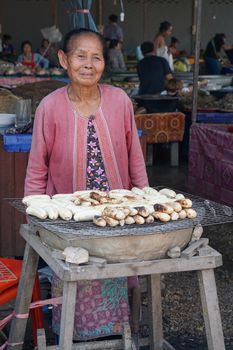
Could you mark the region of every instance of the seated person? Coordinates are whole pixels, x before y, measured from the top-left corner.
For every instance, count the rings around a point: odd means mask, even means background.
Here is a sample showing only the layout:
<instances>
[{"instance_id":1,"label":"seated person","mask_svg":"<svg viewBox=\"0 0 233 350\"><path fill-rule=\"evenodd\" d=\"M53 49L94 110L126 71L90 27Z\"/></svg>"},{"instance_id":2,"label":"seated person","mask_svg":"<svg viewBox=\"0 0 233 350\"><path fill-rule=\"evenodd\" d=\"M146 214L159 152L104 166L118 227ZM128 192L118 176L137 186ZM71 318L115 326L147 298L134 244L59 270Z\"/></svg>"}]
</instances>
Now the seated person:
<instances>
[{"instance_id":1,"label":"seated person","mask_svg":"<svg viewBox=\"0 0 233 350\"><path fill-rule=\"evenodd\" d=\"M218 75L222 73L222 68L223 64L228 64L222 55L222 51L226 52L233 49L233 46L231 45L226 44L226 35L223 33L217 33L209 42L207 45L204 56L205 58L205 62L208 75L209 74Z\"/></svg>"},{"instance_id":2,"label":"seated person","mask_svg":"<svg viewBox=\"0 0 233 350\"><path fill-rule=\"evenodd\" d=\"M21 63L27 67L32 69L33 70L37 67L39 66L46 69L49 67L49 63L48 59L44 58L44 57L37 53L32 52L32 44L28 41L24 41L21 45L22 54L20 55L19 56L17 60L20 64Z\"/></svg>"},{"instance_id":3,"label":"seated person","mask_svg":"<svg viewBox=\"0 0 233 350\"><path fill-rule=\"evenodd\" d=\"M126 68L123 55L121 50L120 43L118 40L114 39L112 40L111 40L109 44L109 48L107 52L107 70L112 72L117 71L124 71L127 69Z\"/></svg>"},{"instance_id":4,"label":"seated person","mask_svg":"<svg viewBox=\"0 0 233 350\"><path fill-rule=\"evenodd\" d=\"M189 84L187 87L183 87L183 83L181 80L173 78L166 82L165 86L166 88L166 90L161 93L161 95L176 96L182 96L186 94L192 93L193 89L193 84ZM204 86L205 86L208 84L208 80L203 80L198 82L198 88Z\"/></svg>"},{"instance_id":5,"label":"seated person","mask_svg":"<svg viewBox=\"0 0 233 350\"><path fill-rule=\"evenodd\" d=\"M172 54L173 58L174 59L180 56L180 51L178 49L179 44L180 44L179 40L175 37L171 37L171 42L169 48L168 48L170 53Z\"/></svg>"},{"instance_id":6,"label":"seated person","mask_svg":"<svg viewBox=\"0 0 233 350\"><path fill-rule=\"evenodd\" d=\"M55 67L59 66L59 62L57 54L59 48L54 43L50 43L49 40L44 38L41 42L41 46L38 50L38 53L49 60L49 63L50 67Z\"/></svg>"},{"instance_id":7,"label":"seated person","mask_svg":"<svg viewBox=\"0 0 233 350\"><path fill-rule=\"evenodd\" d=\"M154 52L154 46L153 42L144 42L141 46L141 50L144 56L144 58L138 62L137 66L137 70L139 78L140 83L139 90L140 95L160 93L165 90L165 84L166 80L169 80L173 78L168 62L164 58L156 56Z\"/></svg>"},{"instance_id":8,"label":"seated person","mask_svg":"<svg viewBox=\"0 0 233 350\"><path fill-rule=\"evenodd\" d=\"M2 45L2 49L1 58L4 60L11 61L11 62L15 60L15 52L14 47L12 43L12 37L10 35L6 34L4 34L3 37Z\"/></svg>"}]
</instances>

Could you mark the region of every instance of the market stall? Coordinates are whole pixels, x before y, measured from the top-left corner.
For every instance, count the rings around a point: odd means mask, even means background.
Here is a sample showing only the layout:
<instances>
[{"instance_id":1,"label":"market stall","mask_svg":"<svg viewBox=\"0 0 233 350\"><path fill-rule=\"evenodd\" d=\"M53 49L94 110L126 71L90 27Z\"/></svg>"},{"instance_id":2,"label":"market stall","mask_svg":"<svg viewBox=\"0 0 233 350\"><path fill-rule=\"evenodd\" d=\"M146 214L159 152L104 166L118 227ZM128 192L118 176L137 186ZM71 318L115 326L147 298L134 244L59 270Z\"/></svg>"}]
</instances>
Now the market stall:
<instances>
[{"instance_id":1,"label":"market stall","mask_svg":"<svg viewBox=\"0 0 233 350\"><path fill-rule=\"evenodd\" d=\"M160 274L187 271L198 271L200 291L203 307L203 314L205 321L207 339L209 349L215 350L224 349L224 343L213 269L221 265L221 255L208 246L208 240L200 239L200 231L195 225L209 225L219 222L230 222L233 218L225 213L223 205L211 202L208 207L203 199L183 193L176 193L172 190L164 189L154 189L147 187L142 190L135 188L130 191L112 190L108 195L103 193L97 198L110 200L112 195L117 194L118 201L123 200L126 191L128 197L131 192L131 210L135 209L133 203L147 199L150 203L154 203L156 209L161 209L161 194L165 197L168 207L176 208L171 215L177 210L177 204L182 203L184 212L188 213L188 206L192 205L197 214L196 217L161 222L157 220L138 225L133 223L122 226L120 222L114 226L107 224L106 226L98 225L95 219L82 222L77 219L78 203L75 212L74 217L64 223L61 218L57 219L39 218L40 212L30 213L28 225L22 225L20 232L28 244L25 250L24 269L21 277L20 288L15 307L15 312L20 313L28 311L34 276L37 268L38 254L42 257L56 274L64 281L61 328L59 344L59 349L69 349L74 348L72 338L76 290L77 286L76 281L84 279L90 280L99 278L140 275L148 275L150 326L150 341L143 345L151 344L152 349L174 348L163 339L160 282ZM62 249L70 247L77 248L81 245L90 252L90 261L86 260L82 266L75 267L71 260L61 257ZM130 330L126 324L123 329L127 326L128 332L123 332L123 338L113 342L109 340L103 343L99 342L91 342L93 349L116 348L131 349L134 342L131 338ZM14 318L11 327L9 343L22 342L26 326L26 320ZM11 200L10 203L18 210L29 213L28 208L42 199L31 196L23 198L23 203L19 200ZM175 244L182 249L191 238L190 245L178 255L172 255L172 248ZM67 194L66 200L82 198L84 193L78 191L72 194ZM51 198L47 198L48 204L55 200L57 204L60 196L56 195ZM86 199L92 200L93 192L88 191ZM45 345L46 343L45 334L40 334ZM215 217L209 210L210 206L216 213ZM105 211L110 208L105 200ZM61 205L64 200L64 195L60 197ZM152 211L153 215L156 219L157 214ZM182 196L187 198L179 201ZM97 209L92 206L92 211Z\"/></svg>"}]
</instances>

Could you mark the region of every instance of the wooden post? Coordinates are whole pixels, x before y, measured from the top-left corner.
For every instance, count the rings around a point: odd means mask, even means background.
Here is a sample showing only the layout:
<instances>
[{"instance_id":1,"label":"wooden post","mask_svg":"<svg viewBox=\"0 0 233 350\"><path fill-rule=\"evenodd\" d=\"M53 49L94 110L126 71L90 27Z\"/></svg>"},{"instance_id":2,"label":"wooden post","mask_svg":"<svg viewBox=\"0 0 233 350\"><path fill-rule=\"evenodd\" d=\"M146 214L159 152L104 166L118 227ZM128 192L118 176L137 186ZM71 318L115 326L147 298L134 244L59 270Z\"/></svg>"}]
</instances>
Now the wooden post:
<instances>
[{"instance_id":1,"label":"wooden post","mask_svg":"<svg viewBox=\"0 0 233 350\"><path fill-rule=\"evenodd\" d=\"M162 317L161 294L161 289L160 274L154 274L148 276L148 306L149 316L150 338L150 345L152 350L163 350L163 340Z\"/></svg>"},{"instance_id":2,"label":"wooden post","mask_svg":"<svg viewBox=\"0 0 233 350\"><path fill-rule=\"evenodd\" d=\"M37 332L37 344L38 342L37 346L38 350L46 350L46 345L45 330L43 329L38 329Z\"/></svg>"},{"instance_id":3,"label":"wooden post","mask_svg":"<svg viewBox=\"0 0 233 350\"><path fill-rule=\"evenodd\" d=\"M142 27L143 31L142 36L143 41L145 40L146 30L147 18L147 5L146 1L142 0L143 14L142 21L143 19Z\"/></svg>"},{"instance_id":4,"label":"wooden post","mask_svg":"<svg viewBox=\"0 0 233 350\"><path fill-rule=\"evenodd\" d=\"M192 118L192 122L195 123L196 121L197 106L198 92L198 86L199 66L200 47L200 43L201 37L200 38L201 30L201 22L202 4L202 0L195 0L195 6L196 16L195 14L196 23L194 24L196 32L195 39L195 60L194 65L193 86L193 93Z\"/></svg>"},{"instance_id":5,"label":"wooden post","mask_svg":"<svg viewBox=\"0 0 233 350\"><path fill-rule=\"evenodd\" d=\"M57 1L55 0L51 0L52 2L52 20L53 24L57 26L58 22L57 9Z\"/></svg>"},{"instance_id":6,"label":"wooden post","mask_svg":"<svg viewBox=\"0 0 233 350\"><path fill-rule=\"evenodd\" d=\"M176 140L176 142L171 142L170 149L170 162L171 166L175 167L178 166L179 166L179 144Z\"/></svg>"},{"instance_id":7,"label":"wooden post","mask_svg":"<svg viewBox=\"0 0 233 350\"><path fill-rule=\"evenodd\" d=\"M224 340L220 313L214 273L214 269L207 269L205 270L198 271L198 276L200 292L202 304L203 313L205 324L206 333L208 345L208 350L225 350Z\"/></svg>"},{"instance_id":8,"label":"wooden post","mask_svg":"<svg viewBox=\"0 0 233 350\"><path fill-rule=\"evenodd\" d=\"M124 323L123 328L123 349L126 350L132 350L132 344L131 331L129 323Z\"/></svg>"},{"instance_id":9,"label":"wooden post","mask_svg":"<svg viewBox=\"0 0 233 350\"><path fill-rule=\"evenodd\" d=\"M59 350L72 350L73 340L74 319L75 315L76 296L77 290L77 282L64 282L63 293L63 300L62 307L60 335L59 346Z\"/></svg>"},{"instance_id":10,"label":"wooden post","mask_svg":"<svg viewBox=\"0 0 233 350\"><path fill-rule=\"evenodd\" d=\"M141 295L140 288L138 287L134 287L132 291L132 308L131 312L132 316L132 332L134 333L138 333L139 331L140 312L141 308Z\"/></svg>"},{"instance_id":11,"label":"wooden post","mask_svg":"<svg viewBox=\"0 0 233 350\"><path fill-rule=\"evenodd\" d=\"M196 26L196 19L197 13L195 5L195 1L197 0L192 0L192 19L191 34L191 38L190 49L192 54L196 53L195 52L195 42Z\"/></svg>"},{"instance_id":12,"label":"wooden post","mask_svg":"<svg viewBox=\"0 0 233 350\"><path fill-rule=\"evenodd\" d=\"M103 3L102 1L104 0L99 0L98 5L98 24L101 28L103 25Z\"/></svg>"},{"instance_id":13,"label":"wooden post","mask_svg":"<svg viewBox=\"0 0 233 350\"><path fill-rule=\"evenodd\" d=\"M25 248L24 259L21 275L18 288L18 291L15 304L15 314L20 315L29 313L29 308L31 301L34 282L37 269L39 256L33 248L27 243ZM18 318L14 317L12 321L10 331L8 343L22 343L22 345L18 345L14 346L14 350L20 350L23 348L23 344L28 318ZM11 345L8 345L7 349L12 349Z\"/></svg>"}]
</instances>

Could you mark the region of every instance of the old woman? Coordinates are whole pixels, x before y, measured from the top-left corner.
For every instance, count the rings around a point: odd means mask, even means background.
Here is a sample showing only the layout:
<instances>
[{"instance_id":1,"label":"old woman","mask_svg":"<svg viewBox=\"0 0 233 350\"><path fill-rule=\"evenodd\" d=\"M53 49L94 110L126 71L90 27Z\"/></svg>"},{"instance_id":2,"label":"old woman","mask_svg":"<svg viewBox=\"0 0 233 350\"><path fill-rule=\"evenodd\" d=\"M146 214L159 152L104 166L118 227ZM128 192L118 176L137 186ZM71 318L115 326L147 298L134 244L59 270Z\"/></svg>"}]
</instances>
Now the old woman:
<instances>
[{"instance_id":1,"label":"old woman","mask_svg":"<svg viewBox=\"0 0 233 350\"><path fill-rule=\"evenodd\" d=\"M130 100L123 90L107 85L98 84L105 67L104 54L104 43L100 34L89 30L74 30L66 35L63 49L58 52L61 66L66 70L71 81L69 85L55 91L43 99L36 112L32 144L25 185L25 194L41 194L70 193L74 191L88 189L98 189L104 191L120 188L129 189L133 186L143 187L148 185L146 170L135 124L132 105ZM122 324L128 321L128 287L126 278L110 279L78 282L77 300L75 316L74 339L83 340L122 333ZM60 313L60 307L55 307L53 314L53 330L59 335ZM62 284L56 276L53 282L53 294L57 296L62 293ZM135 280L131 279L131 286Z\"/></svg>"}]
</instances>

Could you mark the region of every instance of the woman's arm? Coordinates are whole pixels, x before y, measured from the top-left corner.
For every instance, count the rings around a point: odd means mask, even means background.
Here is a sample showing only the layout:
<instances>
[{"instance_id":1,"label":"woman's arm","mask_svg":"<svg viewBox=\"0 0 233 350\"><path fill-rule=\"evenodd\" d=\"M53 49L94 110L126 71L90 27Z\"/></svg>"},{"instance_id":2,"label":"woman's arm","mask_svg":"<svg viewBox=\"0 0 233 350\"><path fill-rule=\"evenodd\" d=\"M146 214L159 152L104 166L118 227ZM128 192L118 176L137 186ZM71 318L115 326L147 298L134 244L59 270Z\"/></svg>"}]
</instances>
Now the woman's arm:
<instances>
[{"instance_id":1,"label":"woman's arm","mask_svg":"<svg viewBox=\"0 0 233 350\"><path fill-rule=\"evenodd\" d=\"M161 47L165 46L165 42L162 36L160 35L159 35L155 37L154 42L154 52L157 53L157 49Z\"/></svg>"},{"instance_id":2,"label":"woman's arm","mask_svg":"<svg viewBox=\"0 0 233 350\"><path fill-rule=\"evenodd\" d=\"M45 115L44 109L42 107L38 107L36 113L34 125L33 130L33 134L32 143L26 175L25 184L25 195L36 194L45 194L46 192L48 173L48 164L49 166L48 158L48 154L46 142L46 135L45 137L47 127L46 127L44 119Z\"/></svg>"},{"instance_id":3,"label":"woman's arm","mask_svg":"<svg viewBox=\"0 0 233 350\"><path fill-rule=\"evenodd\" d=\"M132 188L133 186L141 188L148 186L148 179L146 171L145 163L140 143L137 131L134 114L132 104L130 100L129 100L126 106L126 112L125 110L127 120L129 124L129 130L126 135L128 151L129 159L129 174L131 181Z\"/></svg>"}]
</instances>

